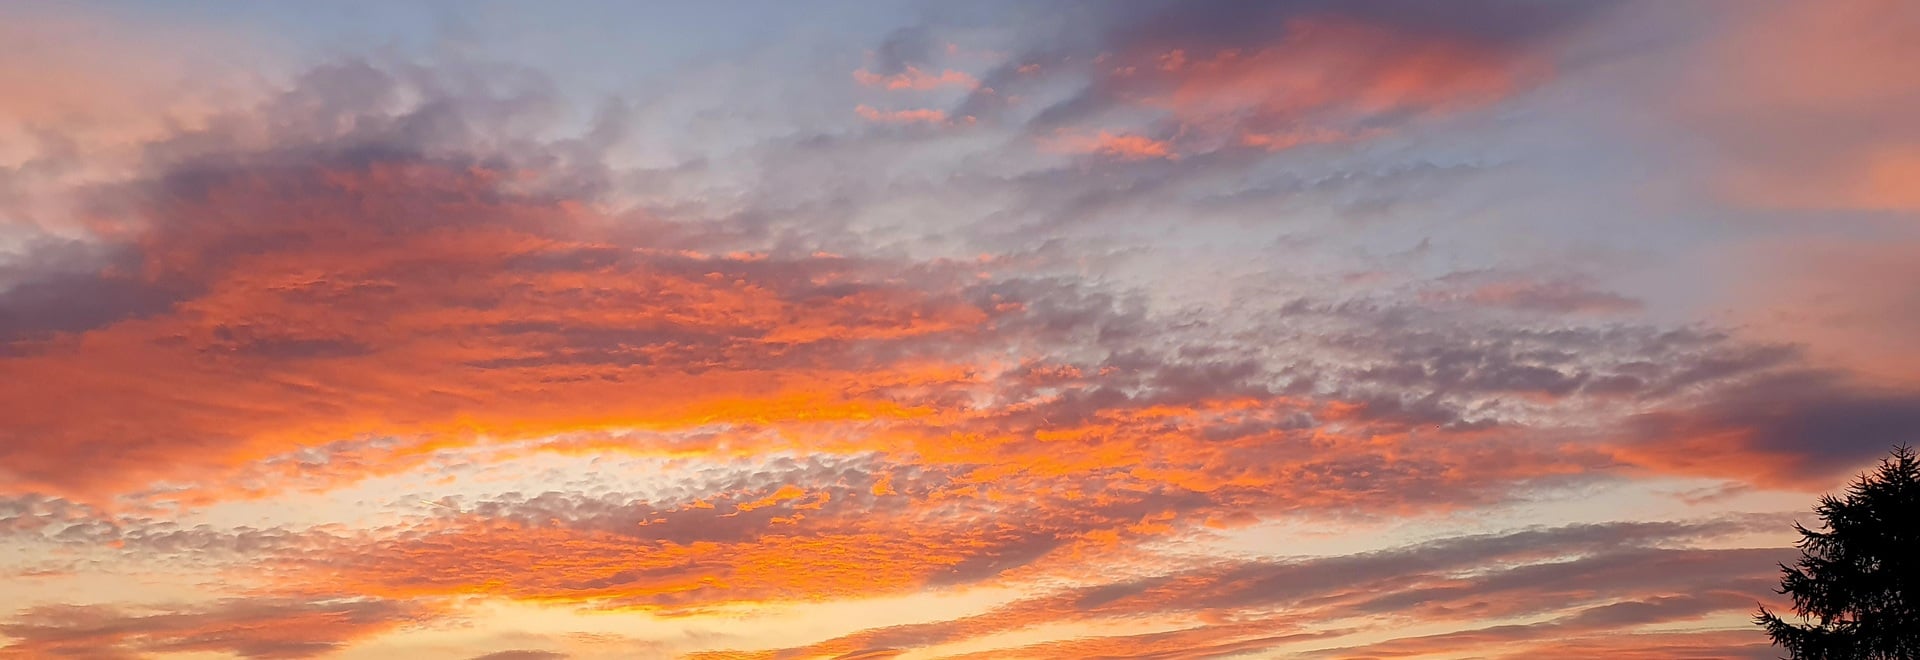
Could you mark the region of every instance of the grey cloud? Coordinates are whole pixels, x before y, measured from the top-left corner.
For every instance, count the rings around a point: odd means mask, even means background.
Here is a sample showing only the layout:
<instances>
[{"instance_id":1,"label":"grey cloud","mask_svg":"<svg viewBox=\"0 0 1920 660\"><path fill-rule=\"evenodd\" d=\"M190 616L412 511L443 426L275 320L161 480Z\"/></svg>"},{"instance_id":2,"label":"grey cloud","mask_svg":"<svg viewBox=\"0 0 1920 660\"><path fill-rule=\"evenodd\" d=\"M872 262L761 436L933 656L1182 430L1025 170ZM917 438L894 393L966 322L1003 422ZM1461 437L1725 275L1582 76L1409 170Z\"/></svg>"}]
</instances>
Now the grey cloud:
<instances>
[{"instance_id":1,"label":"grey cloud","mask_svg":"<svg viewBox=\"0 0 1920 660\"><path fill-rule=\"evenodd\" d=\"M0 355L22 348L17 345L24 340L43 339L59 333L79 332L120 321L162 313L193 290L192 283L152 278L141 272L139 257L130 251L70 241L30 244L22 258L0 260Z\"/></svg>"},{"instance_id":2,"label":"grey cloud","mask_svg":"<svg viewBox=\"0 0 1920 660\"><path fill-rule=\"evenodd\" d=\"M1884 453L1892 445L1920 440L1920 393L1897 389L1889 390L1851 383L1841 374L1805 369L1766 374L1682 400L1664 409L1637 415L1628 420L1628 429L1636 446L1658 454L1665 446L1680 452L1691 451L1683 441L1698 437L1731 438L1736 445L1722 449L1739 453L1788 458L1786 473L1770 476L1802 481L1836 477Z\"/></svg>"},{"instance_id":3,"label":"grey cloud","mask_svg":"<svg viewBox=\"0 0 1920 660\"><path fill-rule=\"evenodd\" d=\"M0 540L49 543L87 549L111 548L142 561L163 562L175 561L202 566L216 562L244 562L275 555L326 547L340 540L340 536L320 531L245 527L221 528L205 525L185 527L168 520L142 516L112 514L81 503L54 497L26 495L0 498Z\"/></svg>"},{"instance_id":4,"label":"grey cloud","mask_svg":"<svg viewBox=\"0 0 1920 660\"><path fill-rule=\"evenodd\" d=\"M901 28L893 32L874 50L875 62L874 72L883 75L893 75L901 73L911 66L925 65L935 53L936 44L930 27L923 25Z\"/></svg>"}]
</instances>

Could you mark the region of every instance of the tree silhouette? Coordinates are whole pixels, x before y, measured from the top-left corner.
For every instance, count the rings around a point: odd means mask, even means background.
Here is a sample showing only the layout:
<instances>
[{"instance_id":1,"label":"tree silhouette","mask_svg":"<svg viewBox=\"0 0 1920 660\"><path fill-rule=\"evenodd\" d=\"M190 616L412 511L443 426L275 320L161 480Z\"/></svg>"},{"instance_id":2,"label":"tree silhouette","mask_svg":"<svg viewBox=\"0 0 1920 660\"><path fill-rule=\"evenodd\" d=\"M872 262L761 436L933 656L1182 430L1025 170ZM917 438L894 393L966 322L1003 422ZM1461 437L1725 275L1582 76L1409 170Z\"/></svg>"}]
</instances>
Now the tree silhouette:
<instances>
[{"instance_id":1,"label":"tree silhouette","mask_svg":"<svg viewBox=\"0 0 1920 660\"><path fill-rule=\"evenodd\" d=\"M1784 648L1794 660L1920 660L1920 462L1911 446L1900 445L1874 471L1861 475L1848 489L1844 498L1824 495L1816 511L1824 523L1824 531L1812 531L1796 523L1802 557L1793 568L1782 564L1783 577L1780 593L1789 595L1800 623L1787 622L1762 606L1754 621L1765 628L1775 645Z\"/></svg>"}]
</instances>

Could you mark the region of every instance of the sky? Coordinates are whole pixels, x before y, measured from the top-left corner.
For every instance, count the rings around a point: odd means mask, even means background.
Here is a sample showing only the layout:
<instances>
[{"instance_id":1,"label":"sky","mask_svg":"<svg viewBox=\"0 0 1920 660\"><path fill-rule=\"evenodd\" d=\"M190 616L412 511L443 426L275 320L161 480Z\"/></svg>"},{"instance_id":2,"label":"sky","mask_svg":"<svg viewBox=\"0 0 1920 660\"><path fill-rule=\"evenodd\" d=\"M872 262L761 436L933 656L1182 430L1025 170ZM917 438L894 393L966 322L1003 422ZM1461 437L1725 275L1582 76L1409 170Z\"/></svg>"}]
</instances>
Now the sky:
<instances>
[{"instance_id":1,"label":"sky","mask_svg":"<svg viewBox=\"0 0 1920 660\"><path fill-rule=\"evenodd\" d=\"M1776 658L1750 616L1767 603L1814 503L1920 429L1920 4L1898 0L1637 2L1407 1L1151 2L9 2L0 6L0 658L797 659L801 658Z\"/></svg>"}]
</instances>

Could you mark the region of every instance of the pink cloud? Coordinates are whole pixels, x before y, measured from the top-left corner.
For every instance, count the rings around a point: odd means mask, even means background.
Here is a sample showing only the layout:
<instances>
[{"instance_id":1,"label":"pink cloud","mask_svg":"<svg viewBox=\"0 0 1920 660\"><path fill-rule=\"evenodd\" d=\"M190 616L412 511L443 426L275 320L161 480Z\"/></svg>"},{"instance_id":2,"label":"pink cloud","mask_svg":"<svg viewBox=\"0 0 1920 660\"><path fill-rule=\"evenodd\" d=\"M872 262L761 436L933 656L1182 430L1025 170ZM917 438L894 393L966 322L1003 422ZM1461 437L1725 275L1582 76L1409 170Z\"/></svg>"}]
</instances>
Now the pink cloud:
<instances>
[{"instance_id":1,"label":"pink cloud","mask_svg":"<svg viewBox=\"0 0 1920 660\"><path fill-rule=\"evenodd\" d=\"M857 70L852 74L855 80L863 85L897 91L928 91L948 87L953 87L969 90L979 87L979 80L970 74L958 70L946 69L936 73L931 73L914 66L907 66L902 72L889 75L876 73L864 68Z\"/></svg>"},{"instance_id":2,"label":"pink cloud","mask_svg":"<svg viewBox=\"0 0 1920 660\"><path fill-rule=\"evenodd\" d=\"M1908 213L1920 210L1920 127L1911 119L1920 112L1920 79L1913 75L1913 62L1920 61L1920 41L1913 38L1912 27L1920 22L1920 6L1897 0L1767 4L1735 13L1687 56L1667 94L1675 115L1691 137L1704 137L1712 147L1711 181L1733 202L1754 207L1794 209L1841 209Z\"/></svg>"},{"instance_id":3,"label":"pink cloud","mask_svg":"<svg viewBox=\"0 0 1920 660\"><path fill-rule=\"evenodd\" d=\"M907 124L916 123L939 124L947 121L947 116L945 112L937 109L916 109L882 110L866 105L860 105L855 108L856 114L868 121L879 123L886 123Z\"/></svg>"},{"instance_id":4,"label":"pink cloud","mask_svg":"<svg viewBox=\"0 0 1920 660\"><path fill-rule=\"evenodd\" d=\"M1089 133L1067 131L1041 141L1042 149L1059 153L1099 155L1123 160L1178 159L1171 143L1139 135L1104 131Z\"/></svg>"}]
</instances>

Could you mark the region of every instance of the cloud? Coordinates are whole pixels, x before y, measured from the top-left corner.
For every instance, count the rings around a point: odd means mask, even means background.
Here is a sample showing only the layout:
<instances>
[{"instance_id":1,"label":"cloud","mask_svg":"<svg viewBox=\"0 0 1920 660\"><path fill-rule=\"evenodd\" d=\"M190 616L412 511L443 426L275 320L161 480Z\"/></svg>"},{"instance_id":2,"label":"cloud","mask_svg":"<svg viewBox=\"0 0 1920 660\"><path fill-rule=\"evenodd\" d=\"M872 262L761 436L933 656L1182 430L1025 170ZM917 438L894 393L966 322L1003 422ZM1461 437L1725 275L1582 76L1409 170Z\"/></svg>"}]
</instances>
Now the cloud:
<instances>
[{"instance_id":1,"label":"cloud","mask_svg":"<svg viewBox=\"0 0 1920 660\"><path fill-rule=\"evenodd\" d=\"M1906 119L1920 106L1920 85L1905 73L1905 64L1920 54L1908 34L1920 21L1920 12L1906 3L1866 0L1813 6L1785 5L1729 17L1693 50L1673 82L1670 100L1684 127L1712 141L1716 183L1735 203L1771 208L1909 213L1920 209L1920 195L1910 183L1920 167L1920 135Z\"/></svg>"},{"instance_id":2,"label":"cloud","mask_svg":"<svg viewBox=\"0 0 1920 660\"><path fill-rule=\"evenodd\" d=\"M1248 147L1267 151L1374 137L1414 119L1482 107L1524 91L1552 74L1551 36L1585 20L1587 12L1500 3L1473 4L1443 15L1409 3L1297 3L1162 5L1153 3L1106 7L1073 28L1092 37L1051 39L984 78L982 86L955 114L985 117L1022 106L1008 99L1044 98L1066 77L1078 78L1079 91L1041 105L1030 124L1043 134L1064 130L1122 134L1121 122L1173 137L1171 150L1182 154Z\"/></svg>"},{"instance_id":3,"label":"cloud","mask_svg":"<svg viewBox=\"0 0 1920 660\"><path fill-rule=\"evenodd\" d=\"M377 108L414 84L380 69L352 63L322 68L270 106L316 107L317 118L288 110L278 121L316 127L261 150L199 152L226 137L189 132L152 150L182 154L132 182L99 191L95 199L128 223L77 256L102 255L106 263L9 261L18 284L0 296L0 317L12 332L7 355L8 399L19 405L6 435L7 473L21 486L65 491L137 488L148 481L265 459L278 452L374 434L468 434L489 426L512 435L620 425L614 418L591 423L556 408L592 401L651 400L620 413L649 417L641 408L688 410L701 424L758 401L809 399L874 410L898 407L882 400L827 402L884 383L907 384L941 369L938 357L994 316L959 293L966 265L900 264L826 256L704 251L685 225L612 219L591 207L595 172L551 163L530 169L507 156L445 151L449 145L478 142L475 123L506 122L535 103L517 89L455 115L431 102L398 116ZM551 395L495 422L468 416L535 389ZM99 392L108 362L126 397L74 396L79 391ZM568 158L559 149L527 147L519 159ZM840 384L806 393L821 376Z\"/></svg>"},{"instance_id":4,"label":"cloud","mask_svg":"<svg viewBox=\"0 0 1920 660\"><path fill-rule=\"evenodd\" d=\"M549 79L507 66L344 61L318 66L259 103L142 143L140 164L122 179L74 188L76 231L33 233L25 251L0 257L0 371L6 428L0 431L0 537L113 559L191 562L258 581L257 599L152 613L106 608L36 610L8 625L34 653L77 635L136 654L174 648L262 655L318 653L426 613L415 604L474 597L677 616L994 587L1023 595L978 615L862 631L791 652L877 658L1051 626L1124 626L1125 632L994 651L1010 655L1183 657L1338 649L1376 655L1497 646L1495 652L1746 653L1745 642L1645 630L1744 609L1780 549L1730 547L1743 524L1610 524L1448 538L1375 552L1312 558L1172 556L1165 551L1266 520L1420 519L1531 499L1548 489L1657 477L1736 479L1764 488L1817 488L1881 451L1916 420L1913 392L1817 369L1802 352L1719 329L1640 317L1642 302L1578 277L1493 268L1366 287L1291 280L1281 262L1314 251L1252 231L1314 229L1274 200L1315 199L1315 218L1443 190L1483 165L1365 159L1349 151L1423 125L1504 107L1561 76L1560 38L1593 20L1592 10L1526 2L1434 10L1418 3L1232 4L1176 12L1159 5L1092 5L1083 35L1018 49L999 72L965 73L936 62L928 31L893 35L855 76L865 95L968 96L953 107L855 105L868 122L919 125L980 118L967 132L846 124L847 98L821 102L837 133L778 125L684 158L676 134L636 148L628 124L657 106L614 103L569 137L555 127L579 120ZM339 494L378 478L431 483L431 509L379 512L377 528L188 526L195 515L250 499ZM1207 241L1245 243L1254 265L1214 279ZM1443 624L1455 633L1352 646L1410 623ZM618 169L625 148L663 152L670 165ZM1216 298L1187 299L1160 279L1203 280ZM1000 145L1035 146L1087 158L1012 158ZM1326 148L1324 168L1291 156Z\"/></svg>"},{"instance_id":5,"label":"cloud","mask_svg":"<svg viewBox=\"0 0 1920 660\"><path fill-rule=\"evenodd\" d=\"M881 110L865 105L860 105L855 108L856 114L868 121L882 123L920 123L939 124L944 123L948 120L945 112L934 109L919 109Z\"/></svg>"},{"instance_id":6,"label":"cloud","mask_svg":"<svg viewBox=\"0 0 1920 660\"><path fill-rule=\"evenodd\" d=\"M0 281L8 285L0 294L0 341L10 345L24 340L43 339L57 333L83 331L125 319L149 316L163 312L190 291L192 284L145 278L139 272L138 256L125 251L105 255L100 247L76 241L47 241L27 249L27 257L0 265Z\"/></svg>"},{"instance_id":7,"label":"cloud","mask_svg":"<svg viewBox=\"0 0 1920 660\"><path fill-rule=\"evenodd\" d=\"M1101 131L1090 135L1064 133L1042 141L1042 147L1048 150L1071 154L1091 154L1116 158L1121 160L1178 159L1169 143L1139 135L1119 134Z\"/></svg>"},{"instance_id":8,"label":"cloud","mask_svg":"<svg viewBox=\"0 0 1920 660\"><path fill-rule=\"evenodd\" d=\"M352 640L403 625L424 615L417 607L389 601L361 599L304 602L280 599L240 599L194 608L162 609L151 612L131 612L107 606L60 606L31 609L0 625L0 633L14 640L0 651L35 656L90 654L101 657L138 657L150 653L208 652L229 653L245 658L308 658L334 652Z\"/></svg>"},{"instance_id":9,"label":"cloud","mask_svg":"<svg viewBox=\"0 0 1920 660\"><path fill-rule=\"evenodd\" d=\"M898 72L891 74L882 74L864 69L856 70L853 74L854 79L863 85L894 91L927 91L949 86L964 89L972 89L979 86L979 80L964 72L951 69L942 70L937 73L924 71L917 67L908 65Z\"/></svg>"},{"instance_id":10,"label":"cloud","mask_svg":"<svg viewBox=\"0 0 1920 660\"><path fill-rule=\"evenodd\" d=\"M1798 236L1750 243L1736 248L1724 260L1730 274L1726 292L1735 307L1734 318L1745 335L1763 340L1803 344L1811 361L1892 385L1912 385L1920 371L1920 358L1905 349L1907 339L1920 331L1920 314L1910 302L1920 296L1920 269L1910 257L1920 248L1920 238L1877 232L1860 238Z\"/></svg>"},{"instance_id":11,"label":"cloud","mask_svg":"<svg viewBox=\"0 0 1920 660\"><path fill-rule=\"evenodd\" d=\"M1620 314L1640 311L1644 306L1641 301L1615 293L1596 289L1577 278L1528 277L1522 276L1502 277L1489 273L1457 273L1441 279L1444 283L1460 286L1465 291L1446 291L1430 294L1430 299L1437 301L1456 301L1468 304L1530 312L1561 315L1570 314Z\"/></svg>"},{"instance_id":12,"label":"cloud","mask_svg":"<svg viewBox=\"0 0 1920 660\"><path fill-rule=\"evenodd\" d=\"M254 53L258 65L273 61L241 35L184 24L129 20L86 8L45 6L24 9L0 29L0 37L12 46L0 55L0 82L13 92L0 102L0 197L15 203L32 196L28 186L102 172L84 165L121 167L134 158L132 147L184 125L196 125L219 113L220 105L253 97L253 72L244 71L222 56L240 49ZM38 221L29 208L8 208L0 219ZM96 163L80 162L81 152Z\"/></svg>"},{"instance_id":13,"label":"cloud","mask_svg":"<svg viewBox=\"0 0 1920 660\"><path fill-rule=\"evenodd\" d=\"M563 653L547 651L531 650L507 650L480 655L468 660L562 660L570 656Z\"/></svg>"},{"instance_id":14,"label":"cloud","mask_svg":"<svg viewBox=\"0 0 1920 660\"><path fill-rule=\"evenodd\" d=\"M1599 653L1611 657L1644 658L1696 657L1757 660L1776 656L1771 646L1732 632L1670 633L1655 632L1623 634L1610 628L1595 629L1584 624L1584 613L1548 623L1506 625L1412 638L1402 638L1372 645L1332 650L1311 657L1357 657L1376 658L1413 657L1462 652L1481 653L1500 648L1500 658L1538 657L1542 654L1574 654ZM1751 600L1744 600L1736 609L1729 598L1715 605L1690 597L1672 597L1655 604L1638 602L1620 603L1595 610L1610 610L1621 607L1686 611L1690 608L1716 607L1723 610L1751 608ZM1648 623L1662 623L1693 618L1684 615L1673 619L1652 620Z\"/></svg>"},{"instance_id":15,"label":"cloud","mask_svg":"<svg viewBox=\"0 0 1920 660\"><path fill-rule=\"evenodd\" d=\"M919 25L893 30L872 53L877 75L896 75L906 71L909 67L927 63L935 55L935 40L928 26Z\"/></svg>"},{"instance_id":16,"label":"cloud","mask_svg":"<svg viewBox=\"0 0 1920 660\"><path fill-rule=\"evenodd\" d=\"M1631 437L1619 449L1625 460L1658 468L1722 476L1736 476L1765 484L1821 484L1844 476L1896 444L1913 442L1920 434L1920 397L1909 391L1853 385L1832 372L1803 371L1755 377L1679 406L1631 417L1625 432Z\"/></svg>"},{"instance_id":17,"label":"cloud","mask_svg":"<svg viewBox=\"0 0 1920 660\"><path fill-rule=\"evenodd\" d=\"M1305 401L1275 396L1283 378L1261 358L1195 359L1196 343L1146 350L1151 336L1170 337L1177 321L1124 306L1122 293L1078 279L1028 276L996 261L915 260L743 243L737 227L605 209L597 195L610 175L573 142L535 139L521 125L551 113L546 85L535 78L484 90L444 84L430 73L350 61L318 67L259 110L285 128L272 142L249 146L255 114L156 144L150 172L96 192L94 203L121 219L81 254L105 263L10 262L26 286L8 291L4 318L76 319L13 338L5 366L28 377L0 386L20 409L6 433L6 468L21 488L93 497L141 491L159 481L233 485L171 496L204 502L286 485L408 470L433 447L632 429L677 431L715 424L894 423L907 444L851 443L847 451L876 451L949 465L970 461L1004 465L979 474L1087 474L1121 469L1206 493L1283 477L1240 466L1306 434L1295 420L1318 415L1352 424L1471 423L1456 406L1422 391L1321 390ZM1046 394L987 380L1007 354L1087 354L1062 365L1098 376ZM1472 387L1566 393L1590 377L1543 364L1476 370ZM1184 419L1195 438L1133 460L1097 453L1071 464L1044 447L1045 438L1073 439L1119 453ZM939 446L940 424L982 437L976 450ZM38 281L73 292L121 286L127 299L40 293ZM977 410L962 399L983 394L1021 405ZM1329 456L1327 464L1372 464L1379 456ZM324 447L324 462L287 458ZM411 105L395 103L450 86ZM1490 482L1476 498L1506 488ZM1457 494L1482 491L1464 480Z\"/></svg>"},{"instance_id":18,"label":"cloud","mask_svg":"<svg viewBox=\"0 0 1920 660\"><path fill-rule=\"evenodd\" d=\"M1224 658L1271 649L1276 646L1330 636L1328 632L1272 634L1276 628L1286 629L1284 623L1276 621L1252 621L1238 624L1207 626L1166 632L1079 638L1042 642L1019 647L956 655L949 657L982 660L989 658L1037 658L1070 657L1188 659Z\"/></svg>"},{"instance_id":19,"label":"cloud","mask_svg":"<svg viewBox=\"0 0 1920 660\"><path fill-rule=\"evenodd\" d=\"M1204 657L1289 646L1297 654L1381 622L1369 617L1384 616L1395 622L1471 621L1557 614L1554 624L1538 627L1516 626L1438 636L1402 638L1363 650L1365 654L1406 647L1465 648L1494 641L1549 641L1578 634L1604 631L1616 634L1637 626L1691 620L1713 612L1744 611L1770 587L1771 563L1749 560L1784 556L1784 549L1712 550L1686 547L1745 530L1756 521L1727 520L1695 523L1635 523L1569 526L1494 535L1455 537L1365 554L1292 560L1221 562L1178 573L1140 576L1019 601L984 614L947 621L872 629L805 647L765 652L756 657L810 657L878 649L929 649L1037 626L1074 621L1196 620L1205 624L1144 635L1080 638L984 653L1004 657L1114 654L1118 657ZM1361 650L1316 651L1345 657Z\"/></svg>"}]
</instances>

